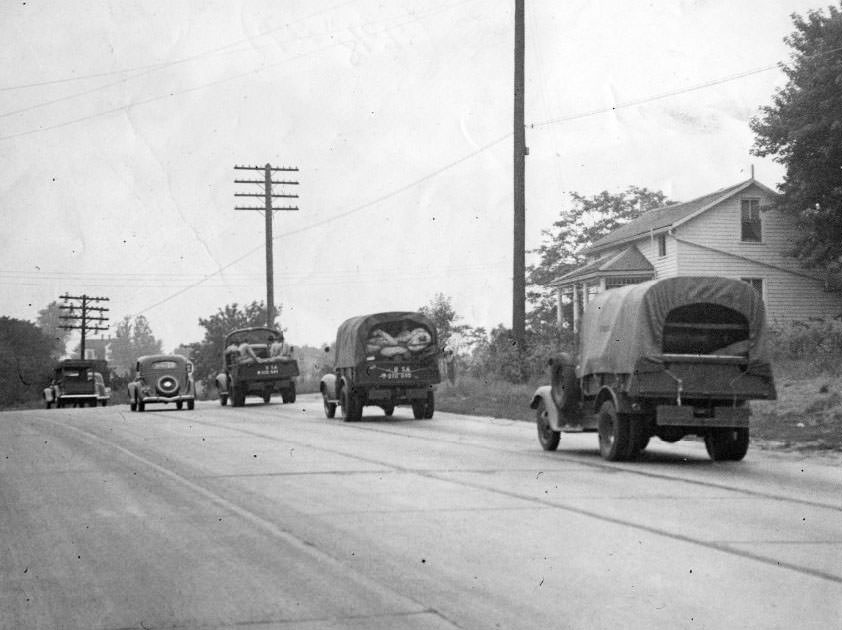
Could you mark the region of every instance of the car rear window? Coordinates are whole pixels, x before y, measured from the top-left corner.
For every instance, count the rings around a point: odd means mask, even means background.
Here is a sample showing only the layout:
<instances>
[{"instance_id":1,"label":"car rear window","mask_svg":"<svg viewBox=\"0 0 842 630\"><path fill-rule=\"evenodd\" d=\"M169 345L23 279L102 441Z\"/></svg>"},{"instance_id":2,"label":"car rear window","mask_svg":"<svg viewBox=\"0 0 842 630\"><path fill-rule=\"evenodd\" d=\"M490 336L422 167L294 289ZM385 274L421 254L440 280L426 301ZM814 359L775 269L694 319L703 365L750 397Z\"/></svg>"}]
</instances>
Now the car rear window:
<instances>
[{"instance_id":1,"label":"car rear window","mask_svg":"<svg viewBox=\"0 0 842 630\"><path fill-rule=\"evenodd\" d=\"M157 361L151 364L151 369L171 369L179 367L176 361L168 360L164 361Z\"/></svg>"}]
</instances>

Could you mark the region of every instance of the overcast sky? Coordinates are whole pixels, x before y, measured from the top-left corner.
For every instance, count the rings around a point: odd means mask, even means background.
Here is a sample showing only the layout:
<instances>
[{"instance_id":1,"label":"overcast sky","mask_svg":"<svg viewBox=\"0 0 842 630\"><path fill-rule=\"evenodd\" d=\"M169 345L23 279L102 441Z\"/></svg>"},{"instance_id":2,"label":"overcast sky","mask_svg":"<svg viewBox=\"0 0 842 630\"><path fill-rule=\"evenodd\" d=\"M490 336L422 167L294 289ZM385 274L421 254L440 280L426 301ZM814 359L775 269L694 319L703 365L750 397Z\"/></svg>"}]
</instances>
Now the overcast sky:
<instances>
[{"instance_id":1,"label":"overcast sky","mask_svg":"<svg viewBox=\"0 0 842 630\"><path fill-rule=\"evenodd\" d=\"M275 294L291 344L332 342L339 322L352 315L385 310L415 310L440 292L451 297L462 322L477 326L511 325L513 0L205 0L156 2L88 0L0 2L0 314L34 321L38 310L65 292L110 297L112 324L126 315L144 314L166 349L203 338L197 321L226 304L266 300L263 214L234 211L235 192L260 192L259 186L234 185L234 164L298 166L300 185L281 191L300 194L298 212L275 213ZM534 249L567 201L566 193L620 192L632 184L660 190L680 202L747 179L751 163L760 182L776 188L784 173L778 164L749 155L753 140L747 122L785 81L775 64L790 58L783 39L793 29L790 15L828 4L803 0L586 0L526 0L527 246Z\"/></svg>"}]
</instances>

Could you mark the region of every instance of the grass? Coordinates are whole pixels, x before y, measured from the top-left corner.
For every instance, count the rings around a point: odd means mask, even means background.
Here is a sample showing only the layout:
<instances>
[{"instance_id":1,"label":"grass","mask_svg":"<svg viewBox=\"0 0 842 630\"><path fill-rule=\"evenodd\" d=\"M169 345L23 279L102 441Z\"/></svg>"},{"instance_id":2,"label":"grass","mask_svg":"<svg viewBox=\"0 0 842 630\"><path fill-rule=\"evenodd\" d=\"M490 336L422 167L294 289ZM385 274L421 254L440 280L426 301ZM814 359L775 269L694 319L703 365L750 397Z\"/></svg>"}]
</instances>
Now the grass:
<instances>
[{"instance_id":1,"label":"grass","mask_svg":"<svg viewBox=\"0 0 842 630\"><path fill-rule=\"evenodd\" d=\"M752 401L752 442L761 449L807 452L829 452L842 454L842 374L825 366L818 367L804 362L789 362L775 366L775 372L778 401ZM514 384L497 380L476 378L465 376L459 378L455 385L444 383L437 387L436 408L448 412L513 419L532 422L535 413L529 406L532 395L538 386L549 381L526 384Z\"/></svg>"}]
</instances>

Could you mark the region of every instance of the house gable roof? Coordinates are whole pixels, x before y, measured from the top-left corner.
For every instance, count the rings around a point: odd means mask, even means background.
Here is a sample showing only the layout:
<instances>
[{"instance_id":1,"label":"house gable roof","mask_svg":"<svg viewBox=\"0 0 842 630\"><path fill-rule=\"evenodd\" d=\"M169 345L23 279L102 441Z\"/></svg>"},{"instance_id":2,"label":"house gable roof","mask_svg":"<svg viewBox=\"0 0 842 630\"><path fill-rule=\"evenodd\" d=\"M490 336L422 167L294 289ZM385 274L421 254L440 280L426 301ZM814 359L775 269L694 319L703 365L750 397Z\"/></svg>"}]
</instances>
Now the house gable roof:
<instances>
[{"instance_id":1,"label":"house gable roof","mask_svg":"<svg viewBox=\"0 0 842 630\"><path fill-rule=\"evenodd\" d=\"M597 241L586 251L590 253L595 252L610 246L615 246L670 227L674 227L695 217L725 200L741 192L751 186L756 185L770 195L777 196L775 192L752 178L739 183L727 188L716 191L690 201L653 209L646 212L638 218L618 228Z\"/></svg>"},{"instance_id":2,"label":"house gable roof","mask_svg":"<svg viewBox=\"0 0 842 630\"><path fill-rule=\"evenodd\" d=\"M594 262L569 272L551 282L549 286L554 286L568 282L574 279L586 277L593 274L608 275L622 275L635 272L643 274L650 274L654 272L654 267L635 245L633 245L612 256Z\"/></svg>"}]
</instances>

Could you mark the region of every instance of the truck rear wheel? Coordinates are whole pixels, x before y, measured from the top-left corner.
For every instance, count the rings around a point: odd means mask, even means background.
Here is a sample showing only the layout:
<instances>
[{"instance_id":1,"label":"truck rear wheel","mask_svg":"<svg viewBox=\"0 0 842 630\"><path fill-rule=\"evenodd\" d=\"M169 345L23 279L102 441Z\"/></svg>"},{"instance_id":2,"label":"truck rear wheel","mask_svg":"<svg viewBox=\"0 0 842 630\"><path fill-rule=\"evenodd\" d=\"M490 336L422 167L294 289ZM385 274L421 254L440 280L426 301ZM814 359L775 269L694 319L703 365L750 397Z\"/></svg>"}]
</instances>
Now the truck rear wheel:
<instances>
[{"instance_id":1,"label":"truck rear wheel","mask_svg":"<svg viewBox=\"0 0 842 630\"><path fill-rule=\"evenodd\" d=\"M705 436L705 445L708 453L712 460L717 461L739 461L743 459L747 452L749 444L749 428L727 428L712 431Z\"/></svg>"},{"instance_id":2,"label":"truck rear wheel","mask_svg":"<svg viewBox=\"0 0 842 630\"><path fill-rule=\"evenodd\" d=\"M413 412L414 419L422 419L425 417L426 407L426 401L415 401L411 404Z\"/></svg>"},{"instance_id":3,"label":"truck rear wheel","mask_svg":"<svg viewBox=\"0 0 842 630\"><path fill-rule=\"evenodd\" d=\"M330 419L335 417L337 404L334 402L330 402L328 398L327 394L324 390L322 393L324 410L326 417Z\"/></svg>"},{"instance_id":4,"label":"truck rear wheel","mask_svg":"<svg viewBox=\"0 0 842 630\"><path fill-rule=\"evenodd\" d=\"M549 451L555 451L559 445L560 439L560 432L552 429L548 419L548 415L545 402L542 398L538 403L536 411L536 423L539 442L544 450Z\"/></svg>"},{"instance_id":5,"label":"truck rear wheel","mask_svg":"<svg viewBox=\"0 0 842 630\"><path fill-rule=\"evenodd\" d=\"M341 397L342 403L342 417L344 422L355 422L360 420L362 416L362 406L360 397L353 392L350 387L343 388Z\"/></svg>"},{"instance_id":6,"label":"truck rear wheel","mask_svg":"<svg viewBox=\"0 0 842 630\"><path fill-rule=\"evenodd\" d=\"M424 419L432 419L434 415L435 409L435 397L433 391L428 391L427 397L425 406Z\"/></svg>"},{"instance_id":7,"label":"truck rear wheel","mask_svg":"<svg viewBox=\"0 0 842 630\"><path fill-rule=\"evenodd\" d=\"M632 447L631 441L629 416L617 413L614 402L610 399L603 402L599 410L598 423L599 446L601 456L608 461L622 461L628 458Z\"/></svg>"}]
</instances>

